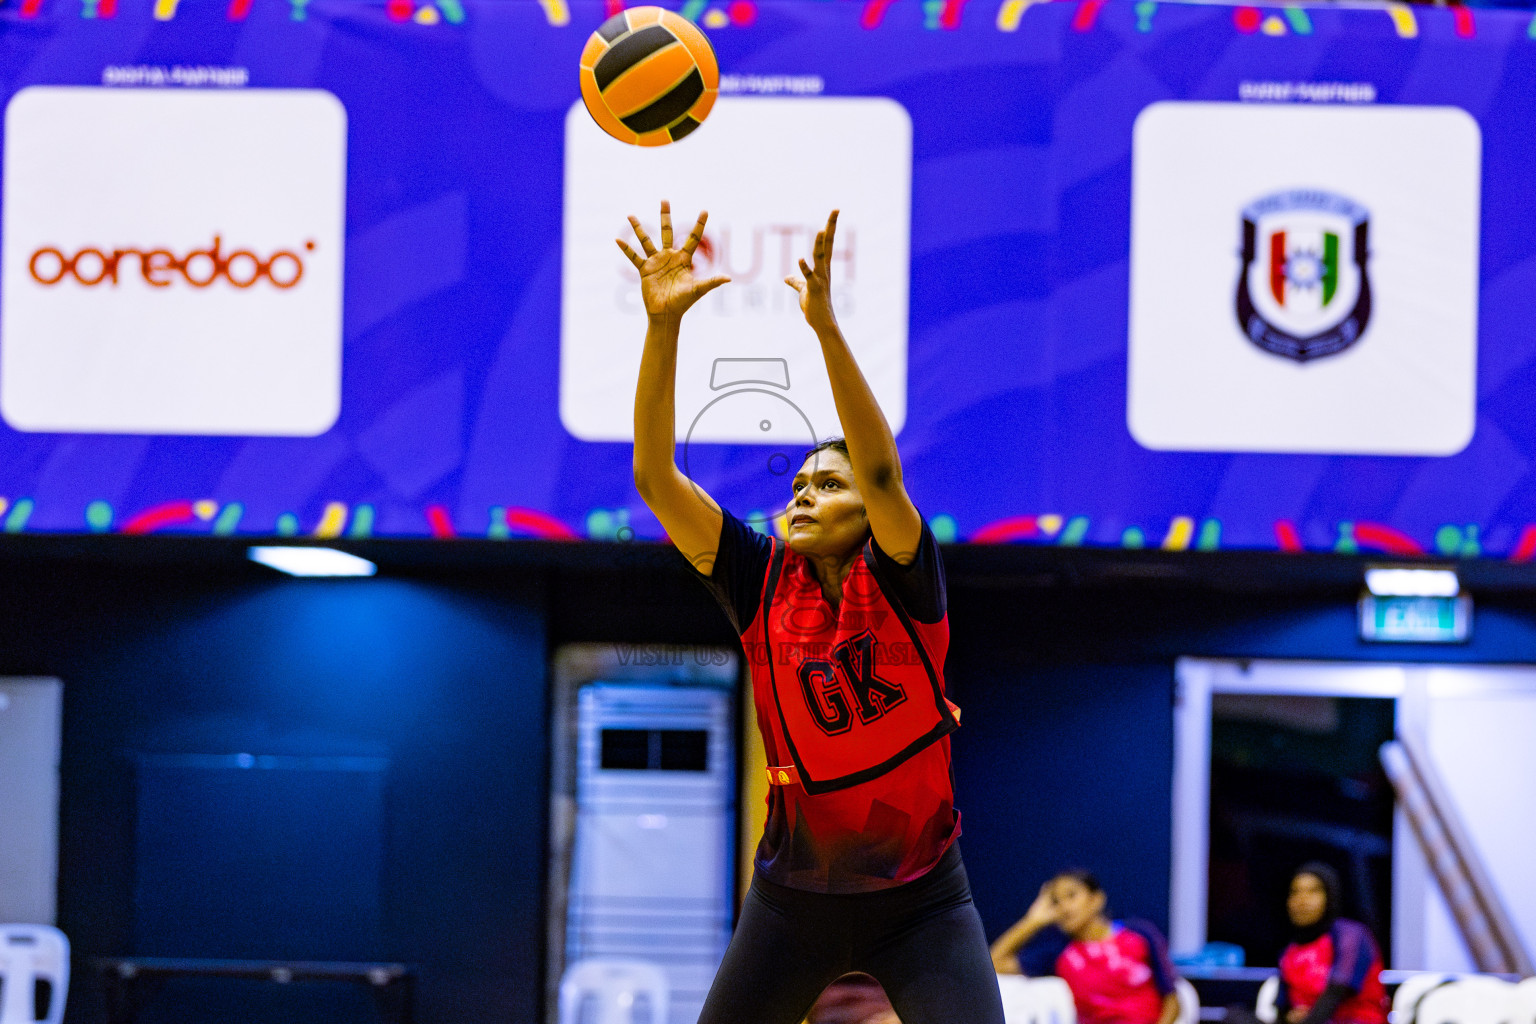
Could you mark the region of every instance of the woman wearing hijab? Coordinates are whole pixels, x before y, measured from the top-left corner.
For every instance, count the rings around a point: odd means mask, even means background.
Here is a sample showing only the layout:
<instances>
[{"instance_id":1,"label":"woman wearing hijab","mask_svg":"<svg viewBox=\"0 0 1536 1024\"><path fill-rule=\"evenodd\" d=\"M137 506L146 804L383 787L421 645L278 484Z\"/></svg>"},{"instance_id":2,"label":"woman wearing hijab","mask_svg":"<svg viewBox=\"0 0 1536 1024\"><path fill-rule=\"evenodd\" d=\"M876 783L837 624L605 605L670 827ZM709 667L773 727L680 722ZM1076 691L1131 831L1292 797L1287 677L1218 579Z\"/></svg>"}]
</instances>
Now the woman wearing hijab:
<instances>
[{"instance_id":1,"label":"woman wearing hijab","mask_svg":"<svg viewBox=\"0 0 1536 1024\"><path fill-rule=\"evenodd\" d=\"M1381 980L1382 958L1374 938L1365 924L1340 917L1340 887L1337 873L1327 864L1310 862L1299 867L1291 879L1287 901L1287 911L1292 929L1291 941L1280 957L1281 986L1277 1002L1277 1024L1387 1024L1389 1001Z\"/></svg>"}]
</instances>

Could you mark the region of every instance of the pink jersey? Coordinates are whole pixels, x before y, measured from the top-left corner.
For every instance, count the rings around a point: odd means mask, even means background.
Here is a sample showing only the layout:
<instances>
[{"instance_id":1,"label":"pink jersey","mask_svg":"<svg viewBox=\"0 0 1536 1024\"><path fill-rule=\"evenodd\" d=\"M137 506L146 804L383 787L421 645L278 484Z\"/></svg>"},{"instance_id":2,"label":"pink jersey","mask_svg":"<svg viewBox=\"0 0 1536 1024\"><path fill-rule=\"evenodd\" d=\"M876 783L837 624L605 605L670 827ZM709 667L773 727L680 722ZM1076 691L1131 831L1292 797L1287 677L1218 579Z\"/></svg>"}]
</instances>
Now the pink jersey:
<instances>
[{"instance_id":1,"label":"pink jersey","mask_svg":"<svg viewBox=\"0 0 1536 1024\"><path fill-rule=\"evenodd\" d=\"M1164 997L1174 991L1175 976L1160 934L1148 924L1139 922L1128 924L1113 922L1111 935L1103 940L1091 941L1073 940L1057 958L1054 971L1072 990L1079 1024L1155 1024L1160 1018Z\"/></svg>"},{"instance_id":2,"label":"pink jersey","mask_svg":"<svg viewBox=\"0 0 1536 1024\"><path fill-rule=\"evenodd\" d=\"M1330 1019L1331 1024L1387 1024L1389 1001L1381 980L1382 958L1368 929L1358 922L1341 918L1324 934L1310 943L1287 945L1280 960L1280 972L1284 985L1283 1002L1288 1007L1309 1009L1330 985L1342 983L1356 993L1341 1003Z\"/></svg>"}]
</instances>

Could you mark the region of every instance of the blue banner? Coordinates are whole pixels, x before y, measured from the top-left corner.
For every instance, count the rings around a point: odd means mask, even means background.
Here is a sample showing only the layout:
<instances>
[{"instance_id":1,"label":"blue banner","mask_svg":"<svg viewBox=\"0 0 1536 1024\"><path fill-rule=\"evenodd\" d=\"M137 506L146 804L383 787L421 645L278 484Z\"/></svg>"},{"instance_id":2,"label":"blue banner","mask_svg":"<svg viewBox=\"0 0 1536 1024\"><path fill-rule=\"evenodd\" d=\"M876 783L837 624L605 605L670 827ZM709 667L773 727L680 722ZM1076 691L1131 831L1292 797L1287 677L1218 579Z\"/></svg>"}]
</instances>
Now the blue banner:
<instances>
[{"instance_id":1,"label":"blue banner","mask_svg":"<svg viewBox=\"0 0 1536 1024\"><path fill-rule=\"evenodd\" d=\"M838 431L815 345L781 280L833 204L849 226L834 273L844 327L898 436L908 490L944 540L1190 549L1340 550L1528 560L1536 551L1536 340L1535 31L1528 13L1462 9L1209 6L1122 0L692 0L664 4L703 27L720 59L720 100L696 132L648 151L606 137L580 107L577 67L586 38L622 4L557 0L228 0L18 0L0 9L0 80L6 106L0 332L0 523L7 532L179 532L231 535L659 538L662 530L634 493L627 437L644 317L613 238L669 197L682 225L710 207L703 262L735 278L685 320L678 393L680 460L720 503L772 530L804 441Z\"/></svg>"}]
</instances>

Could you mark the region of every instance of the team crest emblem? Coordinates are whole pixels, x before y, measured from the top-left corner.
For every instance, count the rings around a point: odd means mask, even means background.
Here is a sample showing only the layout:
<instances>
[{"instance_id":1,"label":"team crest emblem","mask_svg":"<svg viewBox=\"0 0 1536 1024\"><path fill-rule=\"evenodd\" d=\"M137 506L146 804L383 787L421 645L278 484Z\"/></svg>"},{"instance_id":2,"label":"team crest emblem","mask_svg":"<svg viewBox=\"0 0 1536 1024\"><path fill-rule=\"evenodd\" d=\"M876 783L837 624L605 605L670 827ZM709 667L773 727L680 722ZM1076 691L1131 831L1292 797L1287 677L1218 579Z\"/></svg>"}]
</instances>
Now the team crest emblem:
<instances>
[{"instance_id":1,"label":"team crest emblem","mask_svg":"<svg viewBox=\"0 0 1536 1024\"><path fill-rule=\"evenodd\" d=\"M1367 270L1369 214L1362 206L1340 195L1318 190L1293 190L1265 196L1242 211L1242 268L1236 296L1236 317L1246 337L1263 350L1303 363L1344 351L1357 342L1366 329L1371 313L1371 289Z\"/></svg>"}]
</instances>

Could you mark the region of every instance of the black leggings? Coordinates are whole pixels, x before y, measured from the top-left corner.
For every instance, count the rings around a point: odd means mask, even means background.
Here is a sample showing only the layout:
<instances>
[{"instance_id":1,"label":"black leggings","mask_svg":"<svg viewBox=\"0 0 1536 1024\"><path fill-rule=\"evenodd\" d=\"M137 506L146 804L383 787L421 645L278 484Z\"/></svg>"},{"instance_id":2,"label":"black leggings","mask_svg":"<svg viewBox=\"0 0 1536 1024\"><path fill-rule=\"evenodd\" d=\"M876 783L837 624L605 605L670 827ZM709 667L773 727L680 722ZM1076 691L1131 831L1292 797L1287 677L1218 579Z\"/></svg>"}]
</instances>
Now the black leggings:
<instances>
[{"instance_id":1,"label":"black leggings","mask_svg":"<svg viewBox=\"0 0 1536 1024\"><path fill-rule=\"evenodd\" d=\"M843 974L858 971L873 975L883 986L903 1024L1003 1024L1003 1012L995 972L958 849L952 846L933 869L918 879L894 888L870 893L841 895L814 893L779 886L754 875L736 930L704 1005L698 1024L799 1024L823 989Z\"/></svg>"}]
</instances>

